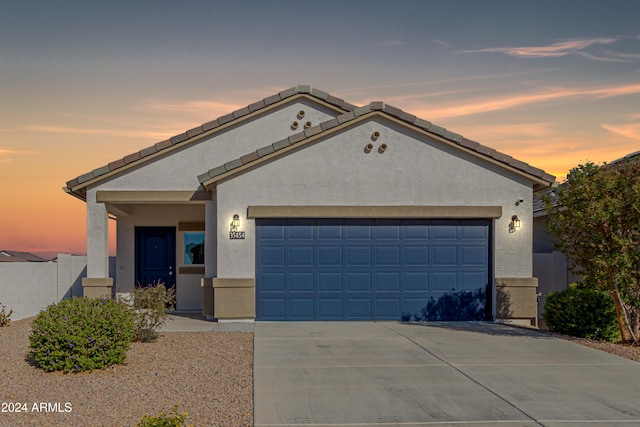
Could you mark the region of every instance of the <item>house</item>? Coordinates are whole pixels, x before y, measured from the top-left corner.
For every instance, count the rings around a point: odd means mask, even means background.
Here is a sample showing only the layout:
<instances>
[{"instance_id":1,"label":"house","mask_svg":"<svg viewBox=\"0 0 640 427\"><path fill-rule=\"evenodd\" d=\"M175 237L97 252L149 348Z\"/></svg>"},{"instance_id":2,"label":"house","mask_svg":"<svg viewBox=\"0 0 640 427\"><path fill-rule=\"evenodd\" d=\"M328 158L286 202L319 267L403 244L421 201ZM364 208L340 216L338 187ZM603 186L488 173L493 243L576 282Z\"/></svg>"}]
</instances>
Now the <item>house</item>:
<instances>
[{"instance_id":1,"label":"house","mask_svg":"<svg viewBox=\"0 0 640 427\"><path fill-rule=\"evenodd\" d=\"M68 181L64 191L87 203L87 276L83 281L85 296L131 292L135 285L161 282L176 286L177 310L198 310L221 321L237 319L277 320L412 319L466 320L493 319L528 322L536 317L536 279L532 274L532 192L550 186L556 179L543 171L380 101L359 107L310 86L298 86L283 91ZM117 218L117 257L115 277L108 277L108 218Z\"/></svg>"},{"instance_id":2,"label":"house","mask_svg":"<svg viewBox=\"0 0 640 427\"><path fill-rule=\"evenodd\" d=\"M0 262L45 262L50 261L41 257L32 253L9 250L0 250Z\"/></svg>"}]
</instances>

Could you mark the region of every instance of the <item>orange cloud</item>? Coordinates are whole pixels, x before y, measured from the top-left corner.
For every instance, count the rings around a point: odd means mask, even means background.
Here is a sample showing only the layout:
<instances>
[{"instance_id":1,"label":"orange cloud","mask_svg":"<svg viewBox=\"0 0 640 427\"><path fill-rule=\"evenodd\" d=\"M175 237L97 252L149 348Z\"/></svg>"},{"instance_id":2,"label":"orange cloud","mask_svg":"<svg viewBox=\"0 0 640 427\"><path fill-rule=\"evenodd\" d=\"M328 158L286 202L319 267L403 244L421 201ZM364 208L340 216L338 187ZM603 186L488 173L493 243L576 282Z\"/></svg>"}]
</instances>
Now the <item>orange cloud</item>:
<instances>
[{"instance_id":1,"label":"orange cloud","mask_svg":"<svg viewBox=\"0 0 640 427\"><path fill-rule=\"evenodd\" d=\"M594 39L587 39L567 41L555 43L547 46L519 47L500 47L461 51L460 53L481 53L485 52L502 53L510 56L528 58L561 57L581 50L595 44L608 44L616 42L616 38L596 38Z\"/></svg>"},{"instance_id":2,"label":"orange cloud","mask_svg":"<svg viewBox=\"0 0 640 427\"><path fill-rule=\"evenodd\" d=\"M615 125L602 124L601 127L612 133L628 138L636 140L640 142L640 124Z\"/></svg>"},{"instance_id":3,"label":"orange cloud","mask_svg":"<svg viewBox=\"0 0 640 427\"><path fill-rule=\"evenodd\" d=\"M478 114L491 111L503 110L552 100L575 98L587 98L591 97L600 98L607 98L635 94L640 94L640 84L631 84L608 87L592 88L566 88L548 89L543 92L509 96L500 98L480 99L461 105L436 109L428 112L425 116L430 119Z\"/></svg>"}]
</instances>

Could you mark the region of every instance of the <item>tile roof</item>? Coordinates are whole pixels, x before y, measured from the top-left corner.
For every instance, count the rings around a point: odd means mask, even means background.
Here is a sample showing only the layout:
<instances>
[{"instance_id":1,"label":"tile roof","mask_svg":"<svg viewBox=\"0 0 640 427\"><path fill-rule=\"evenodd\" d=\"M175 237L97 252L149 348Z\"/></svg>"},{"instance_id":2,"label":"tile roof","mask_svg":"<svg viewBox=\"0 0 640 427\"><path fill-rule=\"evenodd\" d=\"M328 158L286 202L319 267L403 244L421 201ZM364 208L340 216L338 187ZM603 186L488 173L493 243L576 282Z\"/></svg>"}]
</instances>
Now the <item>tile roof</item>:
<instances>
[{"instance_id":1,"label":"tile roof","mask_svg":"<svg viewBox=\"0 0 640 427\"><path fill-rule=\"evenodd\" d=\"M269 145L212 169L198 177L201 184L233 169L258 160L265 156L331 129L344 123L350 122L366 114L377 112L383 112L394 118L438 136L478 154L535 177L550 184L555 181L555 177L539 169L434 124L402 110L379 101L360 107L356 106L309 85L298 85L254 103L136 152L79 176L67 182L64 191L84 200L86 183L134 163L144 161L146 157L178 145L187 143L196 137L255 112L292 97L300 95L307 95L323 101L344 111L344 114Z\"/></svg>"},{"instance_id":2,"label":"tile roof","mask_svg":"<svg viewBox=\"0 0 640 427\"><path fill-rule=\"evenodd\" d=\"M488 158L537 178L550 185L555 182L555 177L538 168L529 165L512 157L480 144L453 132L382 102L371 102L370 104L356 108L335 118L322 123L257 150L253 152L214 168L203 174L198 176L200 183L204 184L219 176L239 167L255 162L266 156L292 145L299 143L342 124L350 122L368 114L385 113L408 124L443 138L457 145L475 152L481 156Z\"/></svg>"},{"instance_id":3,"label":"tile roof","mask_svg":"<svg viewBox=\"0 0 640 427\"><path fill-rule=\"evenodd\" d=\"M130 154L101 167L79 176L67 182L63 190L84 200L84 195L82 191L82 184L144 159L144 158L172 147L186 142L204 133L277 103L298 95L307 95L323 101L344 111L353 111L356 106L309 85L298 85L275 94L257 102L208 122L134 153Z\"/></svg>"}]
</instances>

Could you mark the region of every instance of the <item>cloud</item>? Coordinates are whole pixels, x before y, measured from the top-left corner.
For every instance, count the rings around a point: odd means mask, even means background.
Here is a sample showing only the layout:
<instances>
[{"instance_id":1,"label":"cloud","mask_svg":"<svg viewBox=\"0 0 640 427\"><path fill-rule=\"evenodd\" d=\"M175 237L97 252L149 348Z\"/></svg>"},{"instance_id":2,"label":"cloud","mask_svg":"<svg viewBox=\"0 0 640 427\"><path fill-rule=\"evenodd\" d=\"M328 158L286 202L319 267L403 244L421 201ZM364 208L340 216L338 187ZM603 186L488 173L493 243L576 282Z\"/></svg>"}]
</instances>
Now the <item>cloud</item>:
<instances>
[{"instance_id":1,"label":"cloud","mask_svg":"<svg viewBox=\"0 0 640 427\"><path fill-rule=\"evenodd\" d=\"M628 138L633 139L640 142L640 124L616 125L602 124L601 127L608 131L621 136Z\"/></svg>"},{"instance_id":2,"label":"cloud","mask_svg":"<svg viewBox=\"0 0 640 427\"><path fill-rule=\"evenodd\" d=\"M23 130L29 132L64 134L77 135L84 135L101 136L149 138L157 141L172 135L172 132L160 131L153 131L137 130L133 131L129 130L107 129L91 128L81 128L58 126L27 126L23 128Z\"/></svg>"},{"instance_id":3,"label":"cloud","mask_svg":"<svg viewBox=\"0 0 640 427\"><path fill-rule=\"evenodd\" d=\"M609 98L640 93L640 84L630 84L617 86L593 88L567 88L547 89L542 92L517 95L498 98L484 99L474 100L466 104L431 110L428 115L430 119L478 114L486 112L510 109L526 105L556 100L578 98Z\"/></svg>"},{"instance_id":4,"label":"cloud","mask_svg":"<svg viewBox=\"0 0 640 427\"><path fill-rule=\"evenodd\" d=\"M187 113L191 115L196 115L214 118L227 114L245 106L231 103L202 100L193 100L195 101L171 102L152 102L143 107L134 108L134 110L144 109L147 110L173 112Z\"/></svg>"},{"instance_id":5,"label":"cloud","mask_svg":"<svg viewBox=\"0 0 640 427\"><path fill-rule=\"evenodd\" d=\"M394 39L388 39L378 44L381 46L402 46L406 44L406 42L400 40Z\"/></svg>"},{"instance_id":6,"label":"cloud","mask_svg":"<svg viewBox=\"0 0 640 427\"><path fill-rule=\"evenodd\" d=\"M561 57L572 53L576 53L590 46L598 44L608 44L616 42L616 38L594 38L592 39L587 39L564 41L545 46L517 47L499 47L471 50L465 50L458 53L482 53L486 52L493 53L500 53L511 56L525 58Z\"/></svg>"},{"instance_id":7,"label":"cloud","mask_svg":"<svg viewBox=\"0 0 640 427\"><path fill-rule=\"evenodd\" d=\"M450 44L440 40L436 39L431 39L432 42L441 46L446 47L453 47Z\"/></svg>"}]
</instances>

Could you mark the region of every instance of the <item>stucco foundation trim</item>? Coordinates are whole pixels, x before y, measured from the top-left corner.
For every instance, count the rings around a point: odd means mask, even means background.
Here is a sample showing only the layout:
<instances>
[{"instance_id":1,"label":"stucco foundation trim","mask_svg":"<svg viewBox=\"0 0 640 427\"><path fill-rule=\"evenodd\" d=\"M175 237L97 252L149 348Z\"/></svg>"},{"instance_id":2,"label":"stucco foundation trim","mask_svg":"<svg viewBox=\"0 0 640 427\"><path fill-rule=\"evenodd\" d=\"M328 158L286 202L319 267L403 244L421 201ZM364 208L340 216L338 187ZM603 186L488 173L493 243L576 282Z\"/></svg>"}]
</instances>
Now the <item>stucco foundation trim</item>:
<instances>
[{"instance_id":1,"label":"stucco foundation trim","mask_svg":"<svg viewBox=\"0 0 640 427\"><path fill-rule=\"evenodd\" d=\"M112 294L113 278L108 277L108 278L82 278L83 295L84 297L93 298L111 298Z\"/></svg>"},{"instance_id":2,"label":"stucco foundation trim","mask_svg":"<svg viewBox=\"0 0 640 427\"><path fill-rule=\"evenodd\" d=\"M214 316L220 320L231 319L250 319L255 318L255 279L221 279L213 278L214 304Z\"/></svg>"},{"instance_id":3,"label":"stucco foundation trim","mask_svg":"<svg viewBox=\"0 0 640 427\"><path fill-rule=\"evenodd\" d=\"M538 279L534 277L529 278L496 278L496 321L517 320L529 319L531 326L537 326L537 319L538 315L537 308L537 293Z\"/></svg>"},{"instance_id":4,"label":"stucco foundation trim","mask_svg":"<svg viewBox=\"0 0 640 427\"><path fill-rule=\"evenodd\" d=\"M502 206L248 206L247 218L500 218L502 214Z\"/></svg>"}]
</instances>

